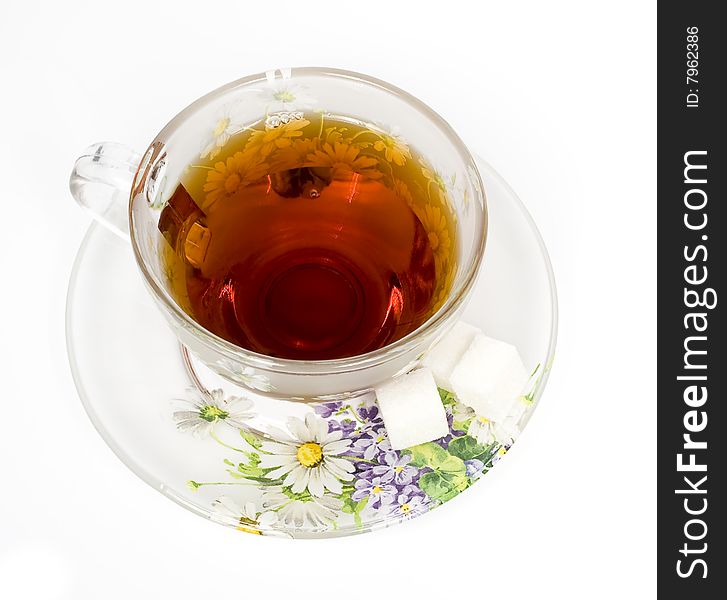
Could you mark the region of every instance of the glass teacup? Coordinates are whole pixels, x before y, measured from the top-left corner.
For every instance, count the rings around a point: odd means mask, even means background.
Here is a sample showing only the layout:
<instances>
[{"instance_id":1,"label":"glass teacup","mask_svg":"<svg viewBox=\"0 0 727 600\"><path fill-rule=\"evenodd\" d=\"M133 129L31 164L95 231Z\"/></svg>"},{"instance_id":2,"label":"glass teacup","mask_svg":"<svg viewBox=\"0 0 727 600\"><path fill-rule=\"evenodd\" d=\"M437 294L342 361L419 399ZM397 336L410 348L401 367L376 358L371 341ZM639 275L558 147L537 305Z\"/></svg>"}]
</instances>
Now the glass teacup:
<instances>
[{"instance_id":1,"label":"glass teacup","mask_svg":"<svg viewBox=\"0 0 727 600\"><path fill-rule=\"evenodd\" d=\"M445 121L416 98L384 82L357 73L323 68L296 68L250 76L221 87L189 105L161 130L143 155L115 143L100 143L90 147L77 161L71 177L70 187L76 200L111 230L130 240L139 269L148 288L178 339L189 352L211 370L237 384L282 398L307 400L328 399L364 392L394 376L416 367L430 347L457 321L475 281L484 252L487 226L486 200L476 163L463 142ZM289 119L324 113L375 123L384 130L392 130L428 160L431 185L438 186L447 197L456 225L457 262L452 270L449 290L438 309L419 328L379 349L351 357L323 360L294 360L271 357L242 348L202 327L173 298L160 254L159 215L189 166L201 155L211 155L233 135L254 124L267 127Z\"/></svg>"}]
</instances>

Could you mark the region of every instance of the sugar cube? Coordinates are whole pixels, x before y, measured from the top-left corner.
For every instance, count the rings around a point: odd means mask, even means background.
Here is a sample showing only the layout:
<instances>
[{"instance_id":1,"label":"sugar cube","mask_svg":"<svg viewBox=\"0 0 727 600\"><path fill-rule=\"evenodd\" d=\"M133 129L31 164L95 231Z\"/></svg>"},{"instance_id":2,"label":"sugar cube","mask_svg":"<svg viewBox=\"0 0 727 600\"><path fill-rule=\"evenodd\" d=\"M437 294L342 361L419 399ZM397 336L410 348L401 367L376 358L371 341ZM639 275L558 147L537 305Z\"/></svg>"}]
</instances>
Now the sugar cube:
<instances>
[{"instance_id":1,"label":"sugar cube","mask_svg":"<svg viewBox=\"0 0 727 600\"><path fill-rule=\"evenodd\" d=\"M399 450L443 437L449 433L449 429L445 410L438 392L432 372L425 367L392 379L374 390L391 445L393 450Z\"/></svg>"},{"instance_id":2,"label":"sugar cube","mask_svg":"<svg viewBox=\"0 0 727 600\"><path fill-rule=\"evenodd\" d=\"M462 321L458 321L453 327L439 342L430 349L423 359L423 365L430 369L438 386L448 390L453 390L450 379L452 372L476 335L481 331L477 328Z\"/></svg>"},{"instance_id":3,"label":"sugar cube","mask_svg":"<svg viewBox=\"0 0 727 600\"><path fill-rule=\"evenodd\" d=\"M476 335L454 368L450 377L451 389L462 403L474 409L477 414L499 423L505 419L514 407L528 380L529 374L524 366L515 346L486 336L480 333Z\"/></svg>"}]
</instances>

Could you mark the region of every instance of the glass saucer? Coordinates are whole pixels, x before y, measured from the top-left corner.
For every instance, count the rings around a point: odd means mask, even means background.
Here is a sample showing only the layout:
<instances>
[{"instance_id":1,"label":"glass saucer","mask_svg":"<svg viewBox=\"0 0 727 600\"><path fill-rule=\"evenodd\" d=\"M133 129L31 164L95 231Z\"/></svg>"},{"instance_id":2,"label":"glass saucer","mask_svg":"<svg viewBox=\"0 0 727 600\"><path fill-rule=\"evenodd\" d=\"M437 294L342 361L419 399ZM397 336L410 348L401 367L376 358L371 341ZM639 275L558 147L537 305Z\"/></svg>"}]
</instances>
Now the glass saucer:
<instances>
[{"instance_id":1,"label":"glass saucer","mask_svg":"<svg viewBox=\"0 0 727 600\"><path fill-rule=\"evenodd\" d=\"M91 225L77 254L68 292L66 323L68 353L75 384L90 419L110 448L140 478L179 504L206 518L250 533L288 537L328 537L365 532L416 517L447 502L486 474L505 454L530 417L544 389L554 352L557 326L557 304L554 279L547 251L532 219L513 191L485 161L478 161L489 200L489 233L483 268L463 318L491 336L515 344L533 374L517 427L504 436L474 414L445 390L439 390L449 418L450 434L444 438L403 451L392 451L373 395L343 401L309 404L281 400L231 384L187 357L145 290L129 245L99 225Z\"/></svg>"}]
</instances>

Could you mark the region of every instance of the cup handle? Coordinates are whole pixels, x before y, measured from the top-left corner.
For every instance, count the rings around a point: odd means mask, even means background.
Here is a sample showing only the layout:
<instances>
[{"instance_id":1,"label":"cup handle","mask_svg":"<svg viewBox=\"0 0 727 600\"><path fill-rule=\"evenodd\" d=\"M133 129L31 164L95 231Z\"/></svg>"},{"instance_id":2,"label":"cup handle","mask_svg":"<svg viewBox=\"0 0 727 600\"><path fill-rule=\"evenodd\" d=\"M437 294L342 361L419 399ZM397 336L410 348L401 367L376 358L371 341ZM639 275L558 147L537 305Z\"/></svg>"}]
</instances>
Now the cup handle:
<instances>
[{"instance_id":1,"label":"cup handle","mask_svg":"<svg viewBox=\"0 0 727 600\"><path fill-rule=\"evenodd\" d=\"M128 202L133 181L142 156L133 150L123 145L111 142L100 142L89 147L76 161L69 182L71 192L76 201L99 222L125 240L129 240Z\"/></svg>"}]
</instances>

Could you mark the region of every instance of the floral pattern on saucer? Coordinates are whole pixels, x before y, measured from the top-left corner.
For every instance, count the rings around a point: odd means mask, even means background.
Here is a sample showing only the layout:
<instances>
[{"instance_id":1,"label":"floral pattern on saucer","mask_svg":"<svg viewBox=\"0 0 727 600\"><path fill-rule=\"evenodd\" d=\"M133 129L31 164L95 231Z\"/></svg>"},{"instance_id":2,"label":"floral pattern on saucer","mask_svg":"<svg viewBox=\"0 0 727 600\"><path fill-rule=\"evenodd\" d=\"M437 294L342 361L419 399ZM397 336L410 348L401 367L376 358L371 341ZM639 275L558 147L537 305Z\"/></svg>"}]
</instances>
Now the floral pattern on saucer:
<instances>
[{"instance_id":1,"label":"floral pattern on saucer","mask_svg":"<svg viewBox=\"0 0 727 600\"><path fill-rule=\"evenodd\" d=\"M225 489L213 502L217 521L250 533L295 536L340 530L363 531L416 517L446 502L468 488L498 462L511 446L519 431L517 425L533 404L534 390L518 400L512 414L500 425L478 418L472 410L458 402L452 393L439 389L449 424L448 436L400 451L392 450L375 398L369 396L350 402L337 401L314 404L304 418L290 417L284 429L270 429L263 435L240 425L238 418L221 415L230 407L252 412L249 406L239 406L240 400L234 397L224 400L216 390L200 397L211 402L206 405L196 402L205 416L183 415L186 420L202 421L200 428L211 431L215 423L208 420L213 417L238 431L241 439L233 446L212 433L208 443L218 443L231 453L224 460L225 474L212 481L188 480L188 487L195 491L212 487ZM191 427L175 412L178 426L185 431L196 431ZM246 491L239 496L254 492L254 501L237 498L237 489Z\"/></svg>"}]
</instances>

